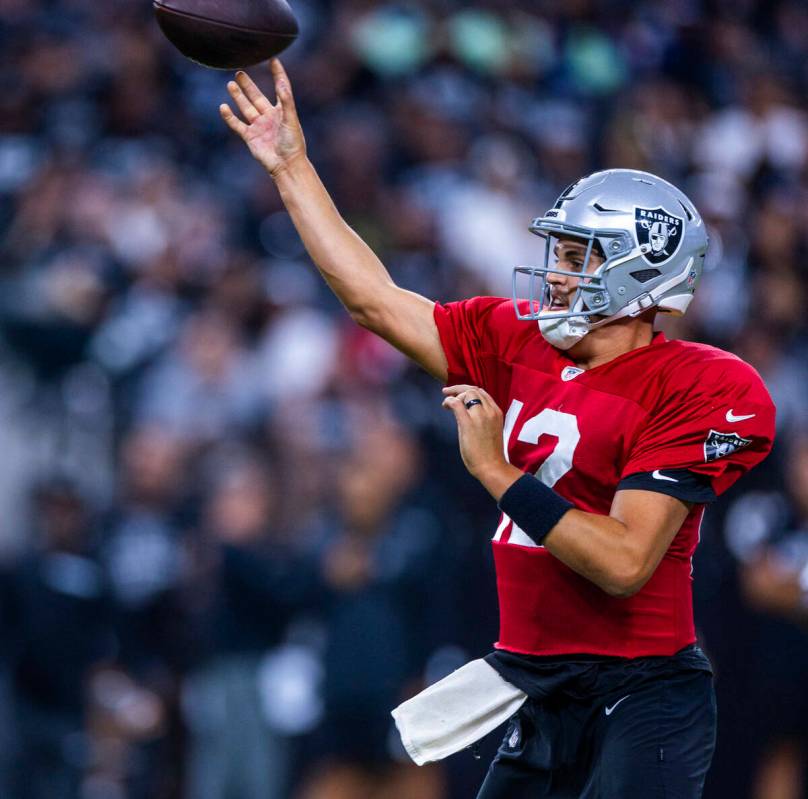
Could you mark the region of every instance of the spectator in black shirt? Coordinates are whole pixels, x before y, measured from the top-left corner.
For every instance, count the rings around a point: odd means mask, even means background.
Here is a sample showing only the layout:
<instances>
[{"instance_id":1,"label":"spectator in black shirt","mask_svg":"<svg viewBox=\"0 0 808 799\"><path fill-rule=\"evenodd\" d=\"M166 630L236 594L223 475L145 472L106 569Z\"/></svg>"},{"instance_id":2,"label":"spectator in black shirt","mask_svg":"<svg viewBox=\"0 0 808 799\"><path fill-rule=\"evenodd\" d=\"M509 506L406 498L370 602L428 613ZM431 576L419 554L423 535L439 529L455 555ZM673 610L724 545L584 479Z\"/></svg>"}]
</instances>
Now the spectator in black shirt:
<instances>
[{"instance_id":1,"label":"spectator in black shirt","mask_svg":"<svg viewBox=\"0 0 808 799\"><path fill-rule=\"evenodd\" d=\"M203 539L192 546L193 574L188 595L197 663L186 683L183 706L190 733L187 799L225 799L234 795L244 799L280 799L287 795L291 751L288 741L270 727L262 710L262 698L259 692L259 671L263 657L282 641L293 612L305 601L308 584L305 566L273 528L275 499L270 474L260 462L246 460L219 473L203 515Z\"/></svg>"},{"instance_id":2,"label":"spectator in black shirt","mask_svg":"<svg viewBox=\"0 0 808 799\"><path fill-rule=\"evenodd\" d=\"M114 654L114 643L104 578L92 552L92 537L87 507L76 489L68 483L56 481L41 485L34 493L34 507L39 546L16 562L7 577L4 639L10 642L10 679L14 695L13 721L16 745L11 795L16 799L71 799L79 796L81 776L88 759L85 717L87 681L95 669Z\"/></svg>"}]
</instances>

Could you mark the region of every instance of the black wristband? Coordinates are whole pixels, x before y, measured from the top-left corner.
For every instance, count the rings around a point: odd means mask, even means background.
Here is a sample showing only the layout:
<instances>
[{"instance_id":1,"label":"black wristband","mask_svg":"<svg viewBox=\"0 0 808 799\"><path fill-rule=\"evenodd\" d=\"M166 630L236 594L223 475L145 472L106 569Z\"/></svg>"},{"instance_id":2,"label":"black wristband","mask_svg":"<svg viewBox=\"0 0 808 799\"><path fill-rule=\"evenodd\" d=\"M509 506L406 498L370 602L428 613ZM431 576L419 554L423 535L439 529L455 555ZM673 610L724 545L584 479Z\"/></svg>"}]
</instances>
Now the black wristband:
<instances>
[{"instance_id":1,"label":"black wristband","mask_svg":"<svg viewBox=\"0 0 808 799\"><path fill-rule=\"evenodd\" d=\"M544 539L565 513L575 506L532 475L526 474L510 486L501 497L498 504L499 509L513 520L536 544L541 545Z\"/></svg>"}]
</instances>

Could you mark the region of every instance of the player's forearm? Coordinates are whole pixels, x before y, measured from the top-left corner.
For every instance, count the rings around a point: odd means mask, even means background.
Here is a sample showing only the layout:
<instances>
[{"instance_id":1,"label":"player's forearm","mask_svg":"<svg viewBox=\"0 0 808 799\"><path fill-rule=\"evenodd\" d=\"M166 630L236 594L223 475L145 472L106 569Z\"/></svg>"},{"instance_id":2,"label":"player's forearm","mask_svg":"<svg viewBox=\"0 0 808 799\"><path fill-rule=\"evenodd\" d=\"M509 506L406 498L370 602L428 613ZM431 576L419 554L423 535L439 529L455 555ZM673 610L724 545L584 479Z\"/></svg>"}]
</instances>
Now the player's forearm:
<instances>
[{"instance_id":1,"label":"player's forearm","mask_svg":"<svg viewBox=\"0 0 808 799\"><path fill-rule=\"evenodd\" d=\"M310 256L328 284L354 318L361 322L371 314L385 288L392 285L392 278L376 255L342 218L314 168L307 158L300 157L274 176L283 201Z\"/></svg>"},{"instance_id":2,"label":"player's forearm","mask_svg":"<svg viewBox=\"0 0 808 799\"><path fill-rule=\"evenodd\" d=\"M341 217L311 163L303 156L275 171L273 175L287 209L311 257L328 284L356 322L380 336L424 368L430 374L443 382L447 379L448 366L434 319L434 303L426 298L396 286L381 261Z\"/></svg>"},{"instance_id":3,"label":"player's forearm","mask_svg":"<svg viewBox=\"0 0 808 799\"><path fill-rule=\"evenodd\" d=\"M566 510L561 507L562 516L540 539L543 546L574 571L597 585L609 595L628 596L637 592L651 576L666 548L657 542L656 546L648 546L646 538L630 531L626 524L613 516L590 513L575 509ZM470 470L500 504L506 492L525 476L522 470L498 458L493 463ZM549 488L535 484L534 488L542 490L536 496L536 502L545 503L554 496ZM541 496L545 491L548 496L543 500Z\"/></svg>"},{"instance_id":4,"label":"player's forearm","mask_svg":"<svg viewBox=\"0 0 808 799\"><path fill-rule=\"evenodd\" d=\"M574 509L567 512L545 538L543 544L553 555L574 571L597 585L608 594L615 596L629 596L639 591L652 574L659 562L653 553L640 550L626 525L613 517L590 513Z\"/></svg>"}]
</instances>

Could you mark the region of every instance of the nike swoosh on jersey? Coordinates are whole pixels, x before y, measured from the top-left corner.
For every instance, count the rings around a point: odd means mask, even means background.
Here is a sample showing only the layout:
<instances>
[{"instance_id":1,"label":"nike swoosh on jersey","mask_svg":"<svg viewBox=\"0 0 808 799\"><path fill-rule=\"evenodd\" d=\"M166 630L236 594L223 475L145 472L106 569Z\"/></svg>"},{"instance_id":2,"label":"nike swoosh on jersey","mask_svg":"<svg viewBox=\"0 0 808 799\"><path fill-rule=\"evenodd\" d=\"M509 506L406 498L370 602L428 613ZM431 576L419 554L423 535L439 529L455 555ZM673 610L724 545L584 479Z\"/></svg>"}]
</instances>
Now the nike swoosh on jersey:
<instances>
[{"instance_id":1,"label":"nike swoosh on jersey","mask_svg":"<svg viewBox=\"0 0 808 799\"><path fill-rule=\"evenodd\" d=\"M605 715L608 716L616 709L618 705L622 703L626 699L631 695L626 695L615 703L615 704L610 707L605 707Z\"/></svg>"},{"instance_id":2,"label":"nike swoosh on jersey","mask_svg":"<svg viewBox=\"0 0 808 799\"><path fill-rule=\"evenodd\" d=\"M655 470L652 472L652 476L654 479L675 482L679 482L678 479L667 476L661 474L660 470Z\"/></svg>"},{"instance_id":3,"label":"nike swoosh on jersey","mask_svg":"<svg viewBox=\"0 0 808 799\"><path fill-rule=\"evenodd\" d=\"M733 414L733 409L729 409L726 414L726 418L727 422L733 423L753 418L756 414L741 415L737 415L737 416Z\"/></svg>"}]
</instances>

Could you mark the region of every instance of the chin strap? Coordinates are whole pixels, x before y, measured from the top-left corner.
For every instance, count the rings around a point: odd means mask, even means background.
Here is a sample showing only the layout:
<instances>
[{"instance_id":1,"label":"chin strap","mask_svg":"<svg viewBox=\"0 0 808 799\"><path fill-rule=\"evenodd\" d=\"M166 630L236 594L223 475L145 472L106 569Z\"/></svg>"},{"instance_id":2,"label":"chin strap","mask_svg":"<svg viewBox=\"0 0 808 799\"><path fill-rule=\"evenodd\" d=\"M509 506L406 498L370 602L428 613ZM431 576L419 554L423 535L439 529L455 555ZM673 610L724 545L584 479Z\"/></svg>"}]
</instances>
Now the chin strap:
<instances>
[{"instance_id":1,"label":"chin strap","mask_svg":"<svg viewBox=\"0 0 808 799\"><path fill-rule=\"evenodd\" d=\"M543 319L538 318L538 325L541 333L545 340L553 346L563 351L568 350L584 337L590 330L589 317L583 313L579 316ZM579 296L572 310L583 310L583 299Z\"/></svg>"}]
</instances>

